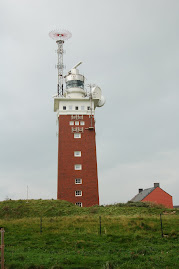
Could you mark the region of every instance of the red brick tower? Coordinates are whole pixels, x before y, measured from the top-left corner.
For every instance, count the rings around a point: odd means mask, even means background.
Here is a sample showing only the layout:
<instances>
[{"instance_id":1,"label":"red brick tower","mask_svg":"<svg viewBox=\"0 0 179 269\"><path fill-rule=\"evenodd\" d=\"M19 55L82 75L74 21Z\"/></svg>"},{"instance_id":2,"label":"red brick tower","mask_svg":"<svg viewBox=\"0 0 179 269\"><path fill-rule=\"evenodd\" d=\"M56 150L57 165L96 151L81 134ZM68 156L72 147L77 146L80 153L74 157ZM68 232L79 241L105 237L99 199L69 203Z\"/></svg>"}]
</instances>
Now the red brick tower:
<instances>
[{"instance_id":1,"label":"red brick tower","mask_svg":"<svg viewBox=\"0 0 179 269\"><path fill-rule=\"evenodd\" d=\"M95 126L94 113L95 115L95 108L103 106L105 102L104 98L101 94L101 90L99 87L90 85L90 90L88 93L84 88L84 83L85 79L83 75L79 74L77 67L81 64L81 62L71 69L65 77L66 87L63 92L63 83L62 86L62 92L57 94L54 98L54 111L57 112L59 126L58 129L58 174L57 199L66 200L80 206L88 207L99 204L98 183L96 151Z\"/></svg>"},{"instance_id":2,"label":"red brick tower","mask_svg":"<svg viewBox=\"0 0 179 269\"><path fill-rule=\"evenodd\" d=\"M59 126L58 149L58 182L57 199L67 200L78 205L85 206L90 206L94 205L99 204L98 185L97 165L96 156L95 128L94 117L92 119L92 126L91 123L91 119L89 115L85 115L79 112L80 114L63 115L59 115Z\"/></svg>"}]
</instances>

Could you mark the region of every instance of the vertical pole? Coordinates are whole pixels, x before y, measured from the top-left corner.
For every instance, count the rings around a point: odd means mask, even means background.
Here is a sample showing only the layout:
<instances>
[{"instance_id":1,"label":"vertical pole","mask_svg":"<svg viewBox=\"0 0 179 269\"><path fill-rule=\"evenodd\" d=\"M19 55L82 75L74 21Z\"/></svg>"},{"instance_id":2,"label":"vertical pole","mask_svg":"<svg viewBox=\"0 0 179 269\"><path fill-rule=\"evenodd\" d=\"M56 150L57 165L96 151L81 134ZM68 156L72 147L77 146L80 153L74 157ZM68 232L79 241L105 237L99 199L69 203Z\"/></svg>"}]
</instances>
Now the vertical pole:
<instances>
[{"instance_id":1,"label":"vertical pole","mask_svg":"<svg viewBox=\"0 0 179 269\"><path fill-rule=\"evenodd\" d=\"M91 107L91 128L92 126L92 85L90 83L90 101L91 105L90 103Z\"/></svg>"},{"instance_id":2,"label":"vertical pole","mask_svg":"<svg viewBox=\"0 0 179 269\"><path fill-rule=\"evenodd\" d=\"M59 86L60 81L59 72L59 56L60 50L60 46L58 42L56 42L58 46L57 52L58 58L56 59L58 59L57 63L58 77L57 87L57 91L58 97L60 93Z\"/></svg>"},{"instance_id":3,"label":"vertical pole","mask_svg":"<svg viewBox=\"0 0 179 269\"><path fill-rule=\"evenodd\" d=\"M101 216L99 216L99 220L100 228L99 226L100 230L100 236L101 234Z\"/></svg>"},{"instance_id":4,"label":"vertical pole","mask_svg":"<svg viewBox=\"0 0 179 269\"><path fill-rule=\"evenodd\" d=\"M40 217L40 233L42 233L42 217Z\"/></svg>"},{"instance_id":5,"label":"vertical pole","mask_svg":"<svg viewBox=\"0 0 179 269\"><path fill-rule=\"evenodd\" d=\"M163 231L162 218L162 214L160 214L160 218L161 226L161 232L162 238L164 235L163 236Z\"/></svg>"},{"instance_id":6,"label":"vertical pole","mask_svg":"<svg viewBox=\"0 0 179 269\"><path fill-rule=\"evenodd\" d=\"M28 184L27 186L27 204L28 202Z\"/></svg>"},{"instance_id":7,"label":"vertical pole","mask_svg":"<svg viewBox=\"0 0 179 269\"><path fill-rule=\"evenodd\" d=\"M1 269L4 269L4 228L1 228Z\"/></svg>"}]
</instances>

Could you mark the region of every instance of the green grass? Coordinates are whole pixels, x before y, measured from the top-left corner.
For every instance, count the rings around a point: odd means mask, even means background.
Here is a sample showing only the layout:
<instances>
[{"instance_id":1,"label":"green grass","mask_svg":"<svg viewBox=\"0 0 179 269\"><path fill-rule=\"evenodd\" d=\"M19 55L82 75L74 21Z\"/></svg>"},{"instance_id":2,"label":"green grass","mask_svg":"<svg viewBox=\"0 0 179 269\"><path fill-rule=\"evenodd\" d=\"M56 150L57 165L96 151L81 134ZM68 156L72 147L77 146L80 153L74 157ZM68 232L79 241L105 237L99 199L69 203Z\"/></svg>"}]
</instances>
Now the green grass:
<instances>
[{"instance_id":1,"label":"green grass","mask_svg":"<svg viewBox=\"0 0 179 269\"><path fill-rule=\"evenodd\" d=\"M178 238L179 230L179 211L167 209L149 204L137 203L118 204L111 206L97 206L89 208L80 208L64 201L48 200L31 200L27 203L22 200L17 201L8 201L0 202L0 226L5 228L5 268L12 269L20 268L27 269L39 268L44 269L62 269L83 268L106 269L113 268L118 269L127 268L140 268L144 269L153 268L179 268L179 262L178 258L179 250ZM160 221L159 213L165 212L162 216L164 232L165 237L161 238ZM102 235L99 234L99 216L101 216L102 230L101 228ZM40 218L42 218L42 234L40 231Z\"/></svg>"}]
</instances>

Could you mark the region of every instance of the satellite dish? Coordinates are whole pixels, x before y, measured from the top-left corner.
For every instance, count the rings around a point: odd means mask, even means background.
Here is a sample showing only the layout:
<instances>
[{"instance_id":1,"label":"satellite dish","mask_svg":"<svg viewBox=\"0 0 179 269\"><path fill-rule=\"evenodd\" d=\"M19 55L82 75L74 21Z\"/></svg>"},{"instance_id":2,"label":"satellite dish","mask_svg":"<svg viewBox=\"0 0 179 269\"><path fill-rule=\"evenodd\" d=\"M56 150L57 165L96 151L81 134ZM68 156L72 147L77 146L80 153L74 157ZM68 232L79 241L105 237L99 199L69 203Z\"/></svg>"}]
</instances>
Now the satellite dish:
<instances>
[{"instance_id":1,"label":"satellite dish","mask_svg":"<svg viewBox=\"0 0 179 269\"><path fill-rule=\"evenodd\" d=\"M106 100L104 96L101 96L101 98L98 102L97 107L101 107L105 104Z\"/></svg>"},{"instance_id":2,"label":"satellite dish","mask_svg":"<svg viewBox=\"0 0 179 269\"><path fill-rule=\"evenodd\" d=\"M100 101L101 97L101 89L97 86L96 86L92 88L92 98L95 99L99 99Z\"/></svg>"}]
</instances>

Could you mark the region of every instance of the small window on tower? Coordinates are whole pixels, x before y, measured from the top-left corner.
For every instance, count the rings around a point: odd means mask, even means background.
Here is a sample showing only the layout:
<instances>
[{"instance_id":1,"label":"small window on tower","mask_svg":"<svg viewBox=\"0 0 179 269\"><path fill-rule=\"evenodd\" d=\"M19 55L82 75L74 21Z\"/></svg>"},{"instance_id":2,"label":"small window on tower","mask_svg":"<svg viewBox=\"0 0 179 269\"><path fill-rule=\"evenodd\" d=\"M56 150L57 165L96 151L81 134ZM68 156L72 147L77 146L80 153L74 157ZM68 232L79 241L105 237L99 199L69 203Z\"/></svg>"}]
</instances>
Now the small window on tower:
<instances>
[{"instance_id":1,"label":"small window on tower","mask_svg":"<svg viewBox=\"0 0 179 269\"><path fill-rule=\"evenodd\" d=\"M63 106L63 110L66 110L66 106Z\"/></svg>"},{"instance_id":2,"label":"small window on tower","mask_svg":"<svg viewBox=\"0 0 179 269\"><path fill-rule=\"evenodd\" d=\"M78 106L75 106L75 110L78 110Z\"/></svg>"},{"instance_id":3,"label":"small window on tower","mask_svg":"<svg viewBox=\"0 0 179 269\"><path fill-rule=\"evenodd\" d=\"M80 121L80 125L85 125L85 122L84 121Z\"/></svg>"},{"instance_id":4,"label":"small window on tower","mask_svg":"<svg viewBox=\"0 0 179 269\"><path fill-rule=\"evenodd\" d=\"M82 196L82 191L78 190L76 191L75 192L75 196Z\"/></svg>"},{"instance_id":5,"label":"small window on tower","mask_svg":"<svg viewBox=\"0 0 179 269\"><path fill-rule=\"evenodd\" d=\"M74 138L81 138L81 133L74 133Z\"/></svg>"},{"instance_id":6,"label":"small window on tower","mask_svg":"<svg viewBox=\"0 0 179 269\"><path fill-rule=\"evenodd\" d=\"M90 110L91 109L89 105L87 108L87 110Z\"/></svg>"},{"instance_id":7,"label":"small window on tower","mask_svg":"<svg viewBox=\"0 0 179 269\"><path fill-rule=\"evenodd\" d=\"M82 170L82 165L80 164L75 164L74 168L76 169L74 170Z\"/></svg>"},{"instance_id":8,"label":"small window on tower","mask_svg":"<svg viewBox=\"0 0 179 269\"><path fill-rule=\"evenodd\" d=\"M79 121L75 121L75 125L79 125Z\"/></svg>"},{"instance_id":9,"label":"small window on tower","mask_svg":"<svg viewBox=\"0 0 179 269\"><path fill-rule=\"evenodd\" d=\"M70 121L69 124L70 125L74 125L74 121Z\"/></svg>"},{"instance_id":10,"label":"small window on tower","mask_svg":"<svg viewBox=\"0 0 179 269\"><path fill-rule=\"evenodd\" d=\"M76 178L75 180L75 184L82 184L82 179L80 178Z\"/></svg>"},{"instance_id":11,"label":"small window on tower","mask_svg":"<svg viewBox=\"0 0 179 269\"><path fill-rule=\"evenodd\" d=\"M74 151L74 156L77 157L81 157L81 151Z\"/></svg>"},{"instance_id":12,"label":"small window on tower","mask_svg":"<svg viewBox=\"0 0 179 269\"><path fill-rule=\"evenodd\" d=\"M81 110L84 110L86 108L83 106L81 106Z\"/></svg>"},{"instance_id":13,"label":"small window on tower","mask_svg":"<svg viewBox=\"0 0 179 269\"><path fill-rule=\"evenodd\" d=\"M72 106L70 104L69 109L70 110L72 110Z\"/></svg>"},{"instance_id":14,"label":"small window on tower","mask_svg":"<svg viewBox=\"0 0 179 269\"><path fill-rule=\"evenodd\" d=\"M81 202L78 202L74 204L78 206L81 207L82 207L82 203Z\"/></svg>"}]
</instances>

